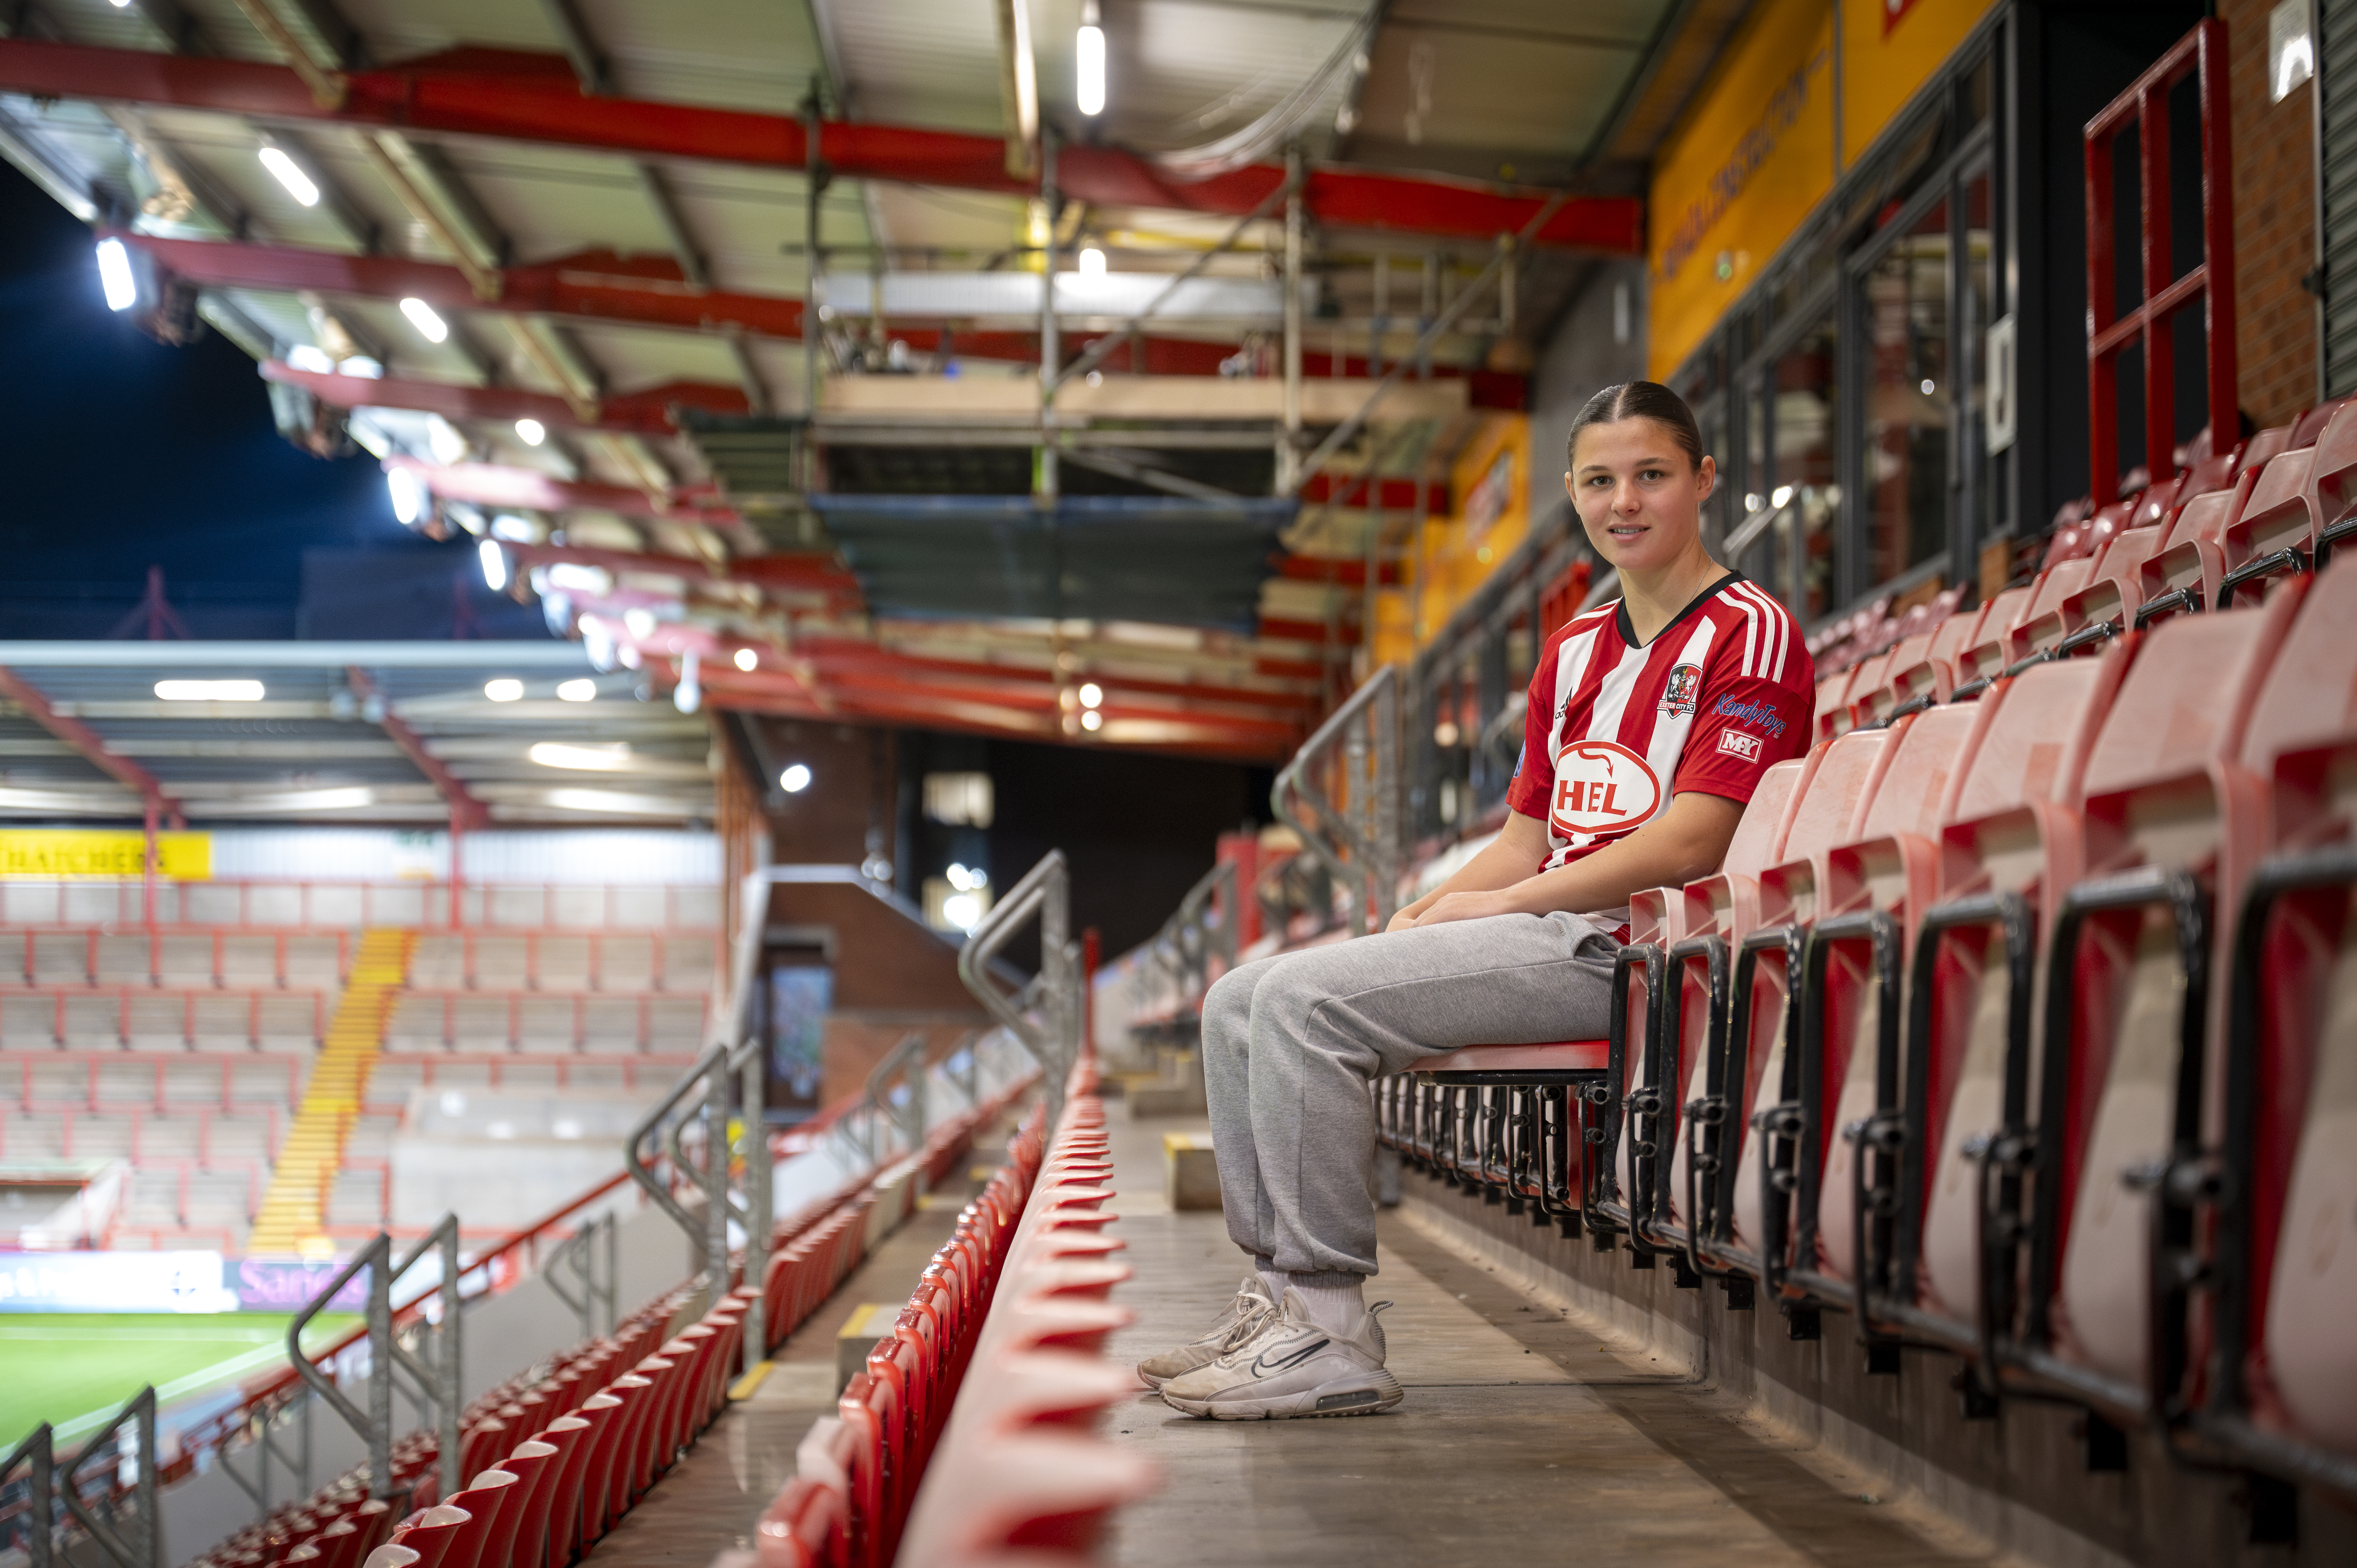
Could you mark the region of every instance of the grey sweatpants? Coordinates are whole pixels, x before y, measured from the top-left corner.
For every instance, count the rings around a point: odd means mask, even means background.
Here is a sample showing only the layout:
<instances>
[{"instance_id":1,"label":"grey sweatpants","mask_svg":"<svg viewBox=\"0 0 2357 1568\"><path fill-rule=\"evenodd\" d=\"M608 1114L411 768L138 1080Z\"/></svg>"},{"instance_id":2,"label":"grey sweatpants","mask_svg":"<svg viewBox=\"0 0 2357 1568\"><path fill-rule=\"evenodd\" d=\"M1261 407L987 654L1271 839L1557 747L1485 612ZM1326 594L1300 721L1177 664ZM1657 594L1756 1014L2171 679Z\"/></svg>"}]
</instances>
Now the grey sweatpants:
<instances>
[{"instance_id":1,"label":"grey sweatpants","mask_svg":"<svg viewBox=\"0 0 2357 1568\"><path fill-rule=\"evenodd\" d=\"M1365 937L1242 964L1211 986L1202 1008L1202 1045L1209 1105L1229 1234L1275 1271L1365 1276L1376 1272L1375 1224L1369 1181L1376 1129L1369 1081L1421 1058L1474 1044L1527 1044L1603 1037L1608 1028L1615 941L1579 916L1559 913L1544 917L1510 915Z\"/></svg>"}]
</instances>

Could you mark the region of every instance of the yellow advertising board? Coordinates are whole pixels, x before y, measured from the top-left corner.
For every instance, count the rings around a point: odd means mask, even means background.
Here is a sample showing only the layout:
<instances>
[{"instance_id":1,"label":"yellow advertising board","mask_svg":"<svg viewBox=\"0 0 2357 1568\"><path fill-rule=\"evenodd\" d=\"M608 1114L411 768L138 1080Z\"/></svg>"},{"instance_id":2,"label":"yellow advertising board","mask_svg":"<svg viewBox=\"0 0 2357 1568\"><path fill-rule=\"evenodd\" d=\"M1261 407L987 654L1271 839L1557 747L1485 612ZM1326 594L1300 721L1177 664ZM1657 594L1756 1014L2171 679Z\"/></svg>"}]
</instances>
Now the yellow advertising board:
<instances>
[{"instance_id":1,"label":"yellow advertising board","mask_svg":"<svg viewBox=\"0 0 2357 1568\"><path fill-rule=\"evenodd\" d=\"M1450 467L1450 487L1456 508L1448 518L1426 518L1407 543L1403 586L1378 594L1372 654L1378 664L1405 660L1439 631L1454 613L1522 543L1529 532L1530 434L1528 416L1519 413L1485 413Z\"/></svg>"},{"instance_id":2,"label":"yellow advertising board","mask_svg":"<svg viewBox=\"0 0 2357 1568\"><path fill-rule=\"evenodd\" d=\"M139 879L146 875L146 838L143 832L108 830L0 830L0 878L59 879ZM160 832L156 836L159 875L178 881L208 880L211 873L210 835L204 832Z\"/></svg>"},{"instance_id":3,"label":"yellow advertising board","mask_svg":"<svg viewBox=\"0 0 2357 1568\"><path fill-rule=\"evenodd\" d=\"M1655 379L1667 378L1833 187L1835 173L1835 0L1767 0L1742 27L1696 106L1672 134L1656 162L1649 202L1651 295L1649 365Z\"/></svg>"},{"instance_id":4,"label":"yellow advertising board","mask_svg":"<svg viewBox=\"0 0 2357 1568\"><path fill-rule=\"evenodd\" d=\"M1994 0L1842 0L1842 133L1844 166L1855 162L1993 7Z\"/></svg>"}]
</instances>

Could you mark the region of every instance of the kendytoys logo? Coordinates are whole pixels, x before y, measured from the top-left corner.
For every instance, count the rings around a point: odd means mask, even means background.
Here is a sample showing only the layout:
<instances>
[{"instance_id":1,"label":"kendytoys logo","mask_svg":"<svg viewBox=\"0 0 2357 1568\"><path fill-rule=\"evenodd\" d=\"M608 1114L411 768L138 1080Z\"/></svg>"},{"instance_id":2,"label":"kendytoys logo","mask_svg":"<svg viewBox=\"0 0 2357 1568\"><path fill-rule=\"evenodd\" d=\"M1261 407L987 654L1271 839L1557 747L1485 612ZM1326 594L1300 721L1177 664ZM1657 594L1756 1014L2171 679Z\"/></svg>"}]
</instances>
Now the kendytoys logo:
<instances>
[{"instance_id":1,"label":"kendytoys logo","mask_svg":"<svg viewBox=\"0 0 2357 1568\"><path fill-rule=\"evenodd\" d=\"M1728 696L1721 696L1716 703L1713 711L1719 715L1759 725L1780 738L1786 733L1787 724L1777 715L1773 707L1764 703L1739 703Z\"/></svg>"}]
</instances>

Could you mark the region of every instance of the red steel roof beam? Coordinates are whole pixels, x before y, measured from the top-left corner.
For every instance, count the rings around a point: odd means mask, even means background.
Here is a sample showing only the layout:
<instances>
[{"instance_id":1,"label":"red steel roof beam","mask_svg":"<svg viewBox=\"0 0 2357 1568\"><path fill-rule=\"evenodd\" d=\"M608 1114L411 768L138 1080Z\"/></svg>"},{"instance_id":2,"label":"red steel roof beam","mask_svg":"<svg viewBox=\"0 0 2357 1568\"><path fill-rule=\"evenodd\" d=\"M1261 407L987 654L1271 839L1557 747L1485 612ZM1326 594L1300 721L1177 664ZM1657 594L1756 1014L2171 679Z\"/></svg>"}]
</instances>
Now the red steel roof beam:
<instances>
[{"instance_id":1,"label":"red steel roof beam","mask_svg":"<svg viewBox=\"0 0 2357 1568\"><path fill-rule=\"evenodd\" d=\"M12 670L0 667L0 693L17 703L36 724L118 783L140 795L145 806L170 815L177 827L183 814L180 802L168 794L156 778L136 763L110 752L102 737L78 719L58 714L46 695Z\"/></svg>"},{"instance_id":2,"label":"red steel roof beam","mask_svg":"<svg viewBox=\"0 0 2357 1568\"><path fill-rule=\"evenodd\" d=\"M387 702L378 725L435 787L452 813L453 822L459 831L474 831L489 824L489 806L469 792L462 780L429 751L422 736L394 714ZM347 667L348 681L354 693L364 701L378 694L372 679L360 667Z\"/></svg>"},{"instance_id":3,"label":"red steel roof beam","mask_svg":"<svg viewBox=\"0 0 2357 1568\"><path fill-rule=\"evenodd\" d=\"M562 145L631 156L695 159L801 172L806 165L802 123L784 115L585 95L563 57L483 48L463 48L391 69L339 74L340 102L324 107L293 70L281 66L11 38L0 41L0 89L38 97L111 101L286 121L321 122ZM1311 171L1303 191L1309 216L1319 224L1483 239L1521 231L1548 199L1527 188L1325 166ZM821 124L819 156L835 176L1026 195L1034 186L1007 177L1002 138L908 127L829 123ZM1285 177L1280 166L1256 164L1201 181L1180 181L1121 148L1074 146L1059 155L1059 180L1065 196L1103 205L1143 206L1240 217L1254 209ZM1533 241L1635 255L1643 242L1643 204L1635 199L1587 197L1567 199Z\"/></svg>"}]
</instances>

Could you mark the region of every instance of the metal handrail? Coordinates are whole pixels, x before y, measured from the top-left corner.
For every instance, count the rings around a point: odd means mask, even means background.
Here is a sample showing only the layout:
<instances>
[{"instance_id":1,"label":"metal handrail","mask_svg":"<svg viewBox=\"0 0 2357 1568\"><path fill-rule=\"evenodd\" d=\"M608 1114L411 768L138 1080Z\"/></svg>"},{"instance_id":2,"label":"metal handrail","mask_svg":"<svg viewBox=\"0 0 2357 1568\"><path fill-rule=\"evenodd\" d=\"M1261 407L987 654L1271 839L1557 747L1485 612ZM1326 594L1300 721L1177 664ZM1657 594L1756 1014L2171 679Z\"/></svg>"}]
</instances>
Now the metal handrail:
<instances>
[{"instance_id":1,"label":"metal handrail","mask_svg":"<svg viewBox=\"0 0 2357 1568\"><path fill-rule=\"evenodd\" d=\"M1369 680L1325 721L1278 774L1270 792L1273 813L1294 832L1351 899L1353 919L1361 933L1382 930L1396 908L1399 849L1399 678L1388 665ZM1350 809L1338 808L1311 777L1339 757L1351 788ZM1308 819L1296 807L1297 800L1310 808Z\"/></svg>"},{"instance_id":2,"label":"metal handrail","mask_svg":"<svg viewBox=\"0 0 2357 1568\"><path fill-rule=\"evenodd\" d=\"M770 1219L772 1163L764 1115L764 1081L759 1037L751 1036L734 1045L714 1042L630 1131L624 1143L624 1170L688 1236L696 1251L698 1274L714 1298L726 1292L731 1250L728 1229L732 1219L743 1227L746 1239L745 1278L759 1279L766 1271L771 1229ZM702 1189L706 1208L700 1219L681 1203L672 1190L674 1184L640 1154L648 1138L662 1135L672 1161L672 1177L683 1176ZM758 1299L748 1306L744 1354L748 1369L766 1353L766 1328ZM740 1136L728 1135L732 1078L742 1074ZM689 1155L682 1138L690 1121L702 1122L703 1158L700 1164ZM701 1086L704 1097L699 1110L665 1128L664 1122ZM740 1190L731 1190L732 1166L740 1159L745 1170Z\"/></svg>"},{"instance_id":3,"label":"metal handrail","mask_svg":"<svg viewBox=\"0 0 2357 1568\"><path fill-rule=\"evenodd\" d=\"M958 955L957 972L967 988L1041 1066L1051 1126L1061 1112L1065 1082L1082 1049L1078 1036L1082 1009L1078 989L1081 964L1078 945L1070 939L1068 865L1061 850L1051 850L973 928ZM1041 968L1022 991L1011 995L988 977L990 966L1006 942L1036 916L1040 927Z\"/></svg>"},{"instance_id":4,"label":"metal handrail","mask_svg":"<svg viewBox=\"0 0 2357 1568\"><path fill-rule=\"evenodd\" d=\"M381 1230L371 1241L360 1250L290 1321L286 1339L290 1363L302 1380L368 1444L371 1498L382 1499L391 1496L392 1358L377 1352L381 1332L390 1331L391 1238ZM369 1410L362 1412L305 1355L300 1342L303 1332L363 1268L371 1270L363 1333L372 1350L368 1379Z\"/></svg>"}]
</instances>

